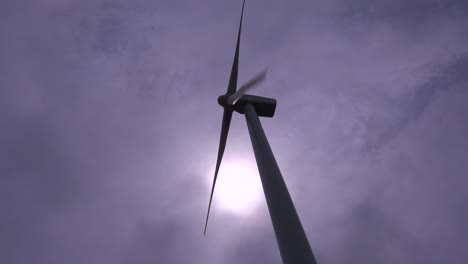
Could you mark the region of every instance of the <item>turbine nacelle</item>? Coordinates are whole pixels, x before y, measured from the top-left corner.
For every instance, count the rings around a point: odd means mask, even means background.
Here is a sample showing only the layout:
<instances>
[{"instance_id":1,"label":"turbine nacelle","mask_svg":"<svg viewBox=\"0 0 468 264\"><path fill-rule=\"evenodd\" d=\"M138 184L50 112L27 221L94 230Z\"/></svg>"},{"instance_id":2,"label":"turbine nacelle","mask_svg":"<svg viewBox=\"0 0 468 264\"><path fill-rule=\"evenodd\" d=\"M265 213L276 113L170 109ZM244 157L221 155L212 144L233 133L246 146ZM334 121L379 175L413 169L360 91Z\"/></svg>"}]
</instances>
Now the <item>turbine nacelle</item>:
<instances>
[{"instance_id":1,"label":"turbine nacelle","mask_svg":"<svg viewBox=\"0 0 468 264\"><path fill-rule=\"evenodd\" d=\"M219 96L217 101L219 105L225 108L231 109L241 114L244 114L244 108L246 104L252 104L254 107L258 116L265 117L273 117L275 112L277 103L275 99L265 97L246 94L243 94L241 98L237 100L234 104L230 104L228 98L233 95L231 93L227 93L227 94Z\"/></svg>"}]
</instances>

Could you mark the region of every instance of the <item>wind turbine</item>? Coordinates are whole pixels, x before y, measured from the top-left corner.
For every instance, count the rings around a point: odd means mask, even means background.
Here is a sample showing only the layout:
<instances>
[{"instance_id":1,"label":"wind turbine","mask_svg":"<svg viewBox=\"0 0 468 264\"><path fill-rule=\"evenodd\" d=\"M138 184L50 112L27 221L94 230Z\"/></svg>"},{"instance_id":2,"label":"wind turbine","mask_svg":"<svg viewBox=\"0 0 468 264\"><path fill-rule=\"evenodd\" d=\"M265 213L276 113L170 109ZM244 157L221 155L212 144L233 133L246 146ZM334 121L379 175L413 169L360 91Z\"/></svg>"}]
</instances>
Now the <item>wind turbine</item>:
<instances>
[{"instance_id":1,"label":"wind turbine","mask_svg":"<svg viewBox=\"0 0 468 264\"><path fill-rule=\"evenodd\" d=\"M244 94L263 81L266 77L266 69L242 86L236 92L239 56L239 46L245 0L243 2L236 47L227 93L218 97L218 104L224 108L218 155L208 208L204 232L205 235L215 186L219 169L225 148L232 115L234 111L245 115L248 128L266 200L283 264L316 264L316 261L286 185L258 117L273 117L276 109L276 100L269 98Z\"/></svg>"}]
</instances>

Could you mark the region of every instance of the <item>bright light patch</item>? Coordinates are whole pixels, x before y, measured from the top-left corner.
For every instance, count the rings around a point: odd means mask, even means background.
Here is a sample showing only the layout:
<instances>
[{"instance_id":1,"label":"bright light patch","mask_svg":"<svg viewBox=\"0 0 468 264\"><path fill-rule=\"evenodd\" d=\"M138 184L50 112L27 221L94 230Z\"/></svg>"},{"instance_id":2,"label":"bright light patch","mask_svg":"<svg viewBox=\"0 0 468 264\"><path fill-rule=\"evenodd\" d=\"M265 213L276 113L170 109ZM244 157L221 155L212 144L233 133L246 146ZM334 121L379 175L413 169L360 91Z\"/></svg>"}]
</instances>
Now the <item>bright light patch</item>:
<instances>
[{"instance_id":1,"label":"bright light patch","mask_svg":"<svg viewBox=\"0 0 468 264\"><path fill-rule=\"evenodd\" d=\"M254 162L250 162L238 160L233 161L227 160L223 160L220 169L215 189L213 201L215 206L219 206L231 212L238 214L248 214L252 212L258 204L262 197L262 190L257 168Z\"/></svg>"}]
</instances>

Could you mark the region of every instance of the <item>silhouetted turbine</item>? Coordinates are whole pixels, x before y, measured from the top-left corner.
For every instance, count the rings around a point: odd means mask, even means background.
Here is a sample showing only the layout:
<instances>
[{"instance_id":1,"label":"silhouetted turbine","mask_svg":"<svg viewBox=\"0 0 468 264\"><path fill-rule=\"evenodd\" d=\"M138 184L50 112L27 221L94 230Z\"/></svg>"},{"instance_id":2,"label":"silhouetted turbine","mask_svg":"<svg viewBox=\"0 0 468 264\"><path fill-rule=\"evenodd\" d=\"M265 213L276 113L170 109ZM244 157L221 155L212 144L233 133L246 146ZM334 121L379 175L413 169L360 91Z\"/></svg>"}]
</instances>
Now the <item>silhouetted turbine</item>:
<instances>
[{"instance_id":1,"label":"silhouetted turbine","mask_svg":"<svg viewBox=\"0 0 468 264\"><path fill-rule=\"evenodd\" d=\"M239 56L239 48L243 14L245 0L244 0L242 9L235 54L228 86L226 94L218 97L218 102L224 109L217 160L209 202L205 225L204 234L206 234L207 225L216 181L221 162L224 152L233 111L240 113L245 115L263 188L281 257L284 264L315 264L316 261L290 195L260 122L259 116L268 117L273 117L276 109L276 100L269 98L244 94L264 80L268 71L264 70L236 91L237 83Z\"/></svg>"}]
</instances>

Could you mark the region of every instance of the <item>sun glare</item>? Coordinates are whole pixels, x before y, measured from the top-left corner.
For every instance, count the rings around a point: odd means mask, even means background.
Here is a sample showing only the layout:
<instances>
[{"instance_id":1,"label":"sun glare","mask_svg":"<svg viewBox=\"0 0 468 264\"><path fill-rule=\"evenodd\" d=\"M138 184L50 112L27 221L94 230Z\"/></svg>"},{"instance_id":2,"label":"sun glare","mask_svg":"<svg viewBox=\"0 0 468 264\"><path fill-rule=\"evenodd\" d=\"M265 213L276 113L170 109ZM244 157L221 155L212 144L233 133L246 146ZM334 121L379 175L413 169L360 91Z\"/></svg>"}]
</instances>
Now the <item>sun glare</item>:
<instances>
[{"instance_id":1,"label":"sun glare","mask_svg":"<svg viewBox=\"0 0 468 264\"><path fill-rule=\"evenodd\" d=\"M260 201L262 196L262 191L261 184L255 163L251 162L243 161L239 159L235 160L226 160L228 159L222 161L221 167L219 172L214 194L214 206L217 207L219 206L224 209L236 214L250 214Z\"/></svg>"}]
</instances>

